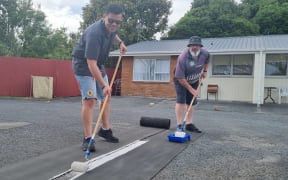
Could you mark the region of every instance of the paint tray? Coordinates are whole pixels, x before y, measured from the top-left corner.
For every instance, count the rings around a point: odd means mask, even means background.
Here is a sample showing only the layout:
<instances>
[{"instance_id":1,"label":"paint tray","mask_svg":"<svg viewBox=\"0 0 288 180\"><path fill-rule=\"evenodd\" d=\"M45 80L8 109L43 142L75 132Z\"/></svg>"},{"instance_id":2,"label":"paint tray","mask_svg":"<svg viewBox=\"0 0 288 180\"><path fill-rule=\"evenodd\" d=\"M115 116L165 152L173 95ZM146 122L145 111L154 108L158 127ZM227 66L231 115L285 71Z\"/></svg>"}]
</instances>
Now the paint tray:
<instances>
[{"instance_id":1,"label":"paint tray","mask_svg":"<svg viewBox=\"0 0 288 180\"><path fill-rule=\"evenodd\" d=\"M187 141L190 141L190 134L189 133L185 133L185 136L181 137L175 136L175 133L170 133L172 134L168 134L168 136L167 136L169 141L172 142L183 143Z\"/></svg>"}]
</instances>

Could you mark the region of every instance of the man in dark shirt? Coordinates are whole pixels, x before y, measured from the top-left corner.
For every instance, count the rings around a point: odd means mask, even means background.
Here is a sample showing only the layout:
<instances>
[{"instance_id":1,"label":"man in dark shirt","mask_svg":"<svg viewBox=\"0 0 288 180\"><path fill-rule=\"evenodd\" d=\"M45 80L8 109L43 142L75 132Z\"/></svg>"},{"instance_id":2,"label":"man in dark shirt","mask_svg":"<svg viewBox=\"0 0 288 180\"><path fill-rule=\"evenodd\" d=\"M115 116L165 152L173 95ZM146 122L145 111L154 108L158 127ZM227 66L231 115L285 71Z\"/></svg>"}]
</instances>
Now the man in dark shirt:
<instances>
[{"instance_id":1,"label":"man in dark shirt","mask_svg":"<svg viewBox=\"0 0 288 180\"><path fill-rule=\"evenodd\" d=\"M114 42L120 46L120 52L123 56L127 50L126 46L117 34L119 28L122 22L123 16L123 7L117 4L110 4L102 19L97 21L88 27L83 33L83 34L76 44L71 55L73 56L72 61L73 70L76 78L80 85L80 89L82 98L82 122L84 130L84 138L82 146L83 151L86 151L92 135L92 126L94 114L94 106L97 100L103 102L103 98L109 98L103 113L102 120L102 126L97 134L106 139L106 141L115 143L119 142L118 138L114 137L109 123L110 115L110 100L111 92L104 66L104 61L108 58L111 47ZM89 151L94 152L95 148L94 144L90 146Z\"/></svg>"},{"instance_id":2,"label":"man in dark shirt","mask_svg":"<svg viewBox=\"0 0 288 180\"><path fill-rule=\"evenodd\" d=\"M185 127L181 127L185 108L186 108L186 105L189 106L192 100L193 96L197 97L198 94L197 89L199 82L200 77L205 78L207 74L208 65L210 56L207 50L203 49L203 47L200 36L192 36L189 41L188 45L179 56L177 62L175 72L174 81L176 93L176 104L175 108L177 124L179 129L183 129ZM191 110L188 114L186 129L189 131L194 132L201 133L201 131L193 124L192 119L192 113L194 110L193 106L197 104L197 99L195 98Z\"/></svg>"}]
</instances>

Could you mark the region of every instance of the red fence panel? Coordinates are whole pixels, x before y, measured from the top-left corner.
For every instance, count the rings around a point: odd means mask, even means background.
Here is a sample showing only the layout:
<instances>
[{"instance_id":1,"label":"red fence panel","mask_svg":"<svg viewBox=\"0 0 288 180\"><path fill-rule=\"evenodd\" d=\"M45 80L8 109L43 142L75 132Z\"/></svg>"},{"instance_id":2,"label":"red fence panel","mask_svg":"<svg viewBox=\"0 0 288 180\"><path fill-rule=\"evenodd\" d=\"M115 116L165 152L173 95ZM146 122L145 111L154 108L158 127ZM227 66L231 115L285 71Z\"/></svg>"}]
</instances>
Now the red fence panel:
<instances>
[{"instance_id":1,"label":"red fence panel","mask_svg":"<svg viewBox=\"0 0 288 180\"><path fill-rule=\"evenodd\" d=\"M79 96L80 94L79 87L72 70L72 62L67 60L56 60L38 59L32 58L10 57L0 57L0 96L11 96L28 97L32 96L32 76L44 76L53 77L53 97L64 97ZM109 80L111 80L115 69L107 68L106 70ZM121 78L121 71L117 71L115 80ZM112 91L116 91L113 89L116 87L113 87Z\"/></svg>"},{"instance_id":2,"label":"red fence panel","mask_svg":"<svg viewBox=\"0 0 288 180\"><path fill-rule=\"evenodd\" d=\"M75 79L71 66L71 61L56 60L38 59L31 58L11 57L0 57L0 96L13 96L28 97L32 95L32 89L31 76L46 76L53 77L53 97L62 97L79 96L80 94L77 81Z\"/></svg>"}]
</instances>

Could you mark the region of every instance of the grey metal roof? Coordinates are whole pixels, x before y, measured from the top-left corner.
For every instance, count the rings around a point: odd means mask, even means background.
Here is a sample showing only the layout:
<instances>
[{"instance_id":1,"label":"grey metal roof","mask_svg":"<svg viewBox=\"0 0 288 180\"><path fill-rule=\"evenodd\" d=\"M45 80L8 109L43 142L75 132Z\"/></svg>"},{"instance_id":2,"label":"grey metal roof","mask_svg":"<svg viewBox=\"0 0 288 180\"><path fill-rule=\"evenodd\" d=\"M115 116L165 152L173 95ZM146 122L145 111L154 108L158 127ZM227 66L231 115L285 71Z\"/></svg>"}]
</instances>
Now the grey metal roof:
<instances>
[{"instance_id":1,"label":"grey metal roof","mask_svg":"<svg viewBox=\"0 0 288 180\"><path fill-rule=\"evenodd\" d=\"M250 36L234 37L212 38L202 38L202 42L204 47L211 53L232 53L239 52L239 53L263 51L288 51L288 34L283 35L272 35ZM183 49L187 46L188 39L183 39L181 40L175 40L145 41L134 44L127 46L128 50L125 56L134 56L157 55L179 55ZM119 55L119 50L116 50L110 53L111 56L115 56Z\"/></svg>"}]
</instances>

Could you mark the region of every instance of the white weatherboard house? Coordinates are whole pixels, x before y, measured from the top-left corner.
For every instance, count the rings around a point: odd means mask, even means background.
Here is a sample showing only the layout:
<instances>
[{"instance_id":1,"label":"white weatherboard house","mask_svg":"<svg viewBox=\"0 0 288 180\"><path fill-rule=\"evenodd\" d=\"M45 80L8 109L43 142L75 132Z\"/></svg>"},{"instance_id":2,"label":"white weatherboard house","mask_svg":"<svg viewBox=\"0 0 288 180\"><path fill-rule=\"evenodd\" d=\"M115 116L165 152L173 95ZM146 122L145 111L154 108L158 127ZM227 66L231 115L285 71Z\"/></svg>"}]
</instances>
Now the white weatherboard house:
<instances>
[{"instance_id":1,"label":"white weatherboard house","mask_svg":"<svg viewBox=\"0 0 288 180\"><path fill-rule=\"evenodd\" d=\"M208 84L214 84L218 85L218 100L229 101L237 101L250 102L254 104L261 104L275 101L275 103L287 103L288 79L288 35L270 35L216 38L202 38L202 42L204 46L211 54L210 63L208 71L208 77L205 79L201 88L200 98L207 99L207 88ZM145 41L128 46L128 51L122 61L122 74L121 95L128 95L157 96L162 97L175 97L175 91L173 85L173 71L175 67L178 56L187 45L189 36L186 40L177 40ZM119 56L119 50L111 52L111 56ZM214 100L214 94L209 94L209 100Z\"/></svg>"}]
</instances>

